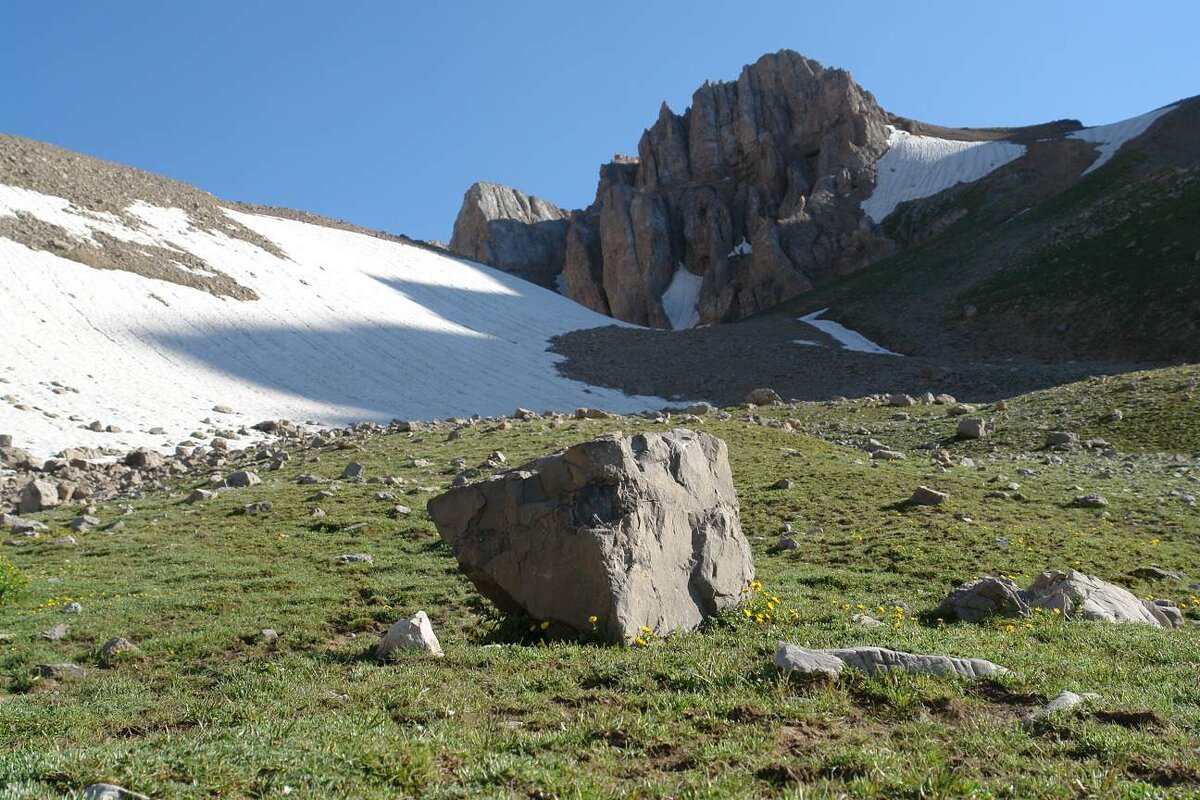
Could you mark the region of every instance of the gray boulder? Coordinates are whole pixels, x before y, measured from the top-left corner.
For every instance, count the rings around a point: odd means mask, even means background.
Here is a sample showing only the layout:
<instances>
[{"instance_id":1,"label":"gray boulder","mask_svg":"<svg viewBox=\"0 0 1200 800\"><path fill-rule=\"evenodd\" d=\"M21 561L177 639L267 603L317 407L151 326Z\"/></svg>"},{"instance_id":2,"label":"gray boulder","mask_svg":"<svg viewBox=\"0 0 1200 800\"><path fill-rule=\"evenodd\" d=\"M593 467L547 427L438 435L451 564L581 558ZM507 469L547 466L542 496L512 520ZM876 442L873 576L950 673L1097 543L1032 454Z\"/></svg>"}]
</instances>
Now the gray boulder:
<instances>
[{"instance_id":1,"label":"gray boulder","mask_svg":"<svg viewBox=\"0 0 1200 800\"><path fill-rule=\"evenodd\" d=\"M1133 622L1164 628L1176 627L1175 615L1165 612L1152 601L1140 599L1124 588L1074 570L1048 571L1038 576L1026 591L1028 603L1032 606L1053 610L1058 609L1066 618L1120 623Z\"/></svg>"},{"instance_id":2,"label":"gray boulder","mask_svg":"<svg viewBox=\"0 0 1200 800\"><path fill-rule=\"evenodd\" d=\"M915 505L940 505L949 499L949 495L930 488L925 486L919 486L910 497L908 502Z\"/></svg>"},{"instance_id":3,"label":"gray boulder","mask_svg":"<svg viewBox=\"0 0 1200 800\"><path fill-rule=\"evenodd\" d=\"M725 443L712 435L679 429L667 432L605 437L577 445L484 480L453 489L430 500L427 508L443 539L450 545L464 573L502 610L549 622L560 630L588 632L594 629L589 617L599 618L594 627L614 642L638 634L644 626L658 633L694 629L706 618L736 604L754 573L748 543L741 528Z\"/></svg>"},{"instance_id":4,"label":"gray boulder","mask_svg":"<svg viewBox=\"0 0 1200 800\"><path fill-rule=\"evenodd\" d=\"M150 800L149 796L129 790L117 785L105 783L98 783L88 786L84 791L83 796L84 800Z\"/></svg>"},{"instance_id":5,"label":"gray boulder","mask_svg":"<svg viewBox=\"0 0 1200 800\"><path fill-rule=\"evenodd\" d=\"M255 472L244 470L240 470L229 474L224 481L225 485L231 488L245 488L255 486L262 482L259 476Z\"/></svg>"},{"instance_id":6,"label":"gray boulder","mask_svg":"<svg viewBox=\"0 0 1200 800\"><path fill-rule=\"evenodd\" d=\"M961 417L957 423L956 434L957 438L964 439L980 439L987 435L990 431L990 427L987 421L981 418L973 417Z\"/></svg>"},{"instance_id":7,"label":"gray boulder","mask_svg":"<svg viewBox=\"0 0 1200 800\"><path fill-rule=\"evenodd\" d=\"M947 619L956 619L966 622L973 622L993 614L1003 614L1029 616L1030 607L1024 599L1022 590L1013 582L1007 578L986 576L956 587L937 609L938 616Z\"/></svg>"},{"instance_id":8,"label":"gray boulder","mask_svg":"<svg viewBox=\"0 0 1200 800\"><path fill-rule=\"evenodd\" d=\"M60 505L60 499L57 485L49 481L35 479L26 484L20 492L17 505L18 514L34 513Z\"/></svg>"}]
</instances>

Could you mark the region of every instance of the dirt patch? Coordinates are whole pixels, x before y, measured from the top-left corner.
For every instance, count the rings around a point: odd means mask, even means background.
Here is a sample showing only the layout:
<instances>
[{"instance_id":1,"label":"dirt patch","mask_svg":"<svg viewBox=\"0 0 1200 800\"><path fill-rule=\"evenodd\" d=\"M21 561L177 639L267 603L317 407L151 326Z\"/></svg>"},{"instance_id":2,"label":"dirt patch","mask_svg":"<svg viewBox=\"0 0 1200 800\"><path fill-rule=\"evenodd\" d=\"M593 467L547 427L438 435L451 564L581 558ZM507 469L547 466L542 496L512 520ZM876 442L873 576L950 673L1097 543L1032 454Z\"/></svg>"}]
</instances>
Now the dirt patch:
<instances>
[{"instance_id":1,"label":"dirt patch","mask_svg":"<svg viewBox=\"0 0 1200 800\"><path fill-rule=\"evenodd\" d=\"M1194 764L1189 764L1178 762L1170 762L1159 764L1153 763L1143 758L1139 758L1131 763L1126 770L1126 774L1133 778L1159 787L1200 786L1200 769Z\"/></svg>"},{"instance_id":2,"label":"dirt patch","mask_svg":"<svg viewBox=\"0 0 1200 800\"><path fill-rule=\"evenodd\" d=\"M1160 728L1164 726L1164 720L1154 711L1121 711L1094 711L1092 717L1101 722L1117 725L1121 727L1138 729L1145 728Z\"/></svg>"}]
</instances>

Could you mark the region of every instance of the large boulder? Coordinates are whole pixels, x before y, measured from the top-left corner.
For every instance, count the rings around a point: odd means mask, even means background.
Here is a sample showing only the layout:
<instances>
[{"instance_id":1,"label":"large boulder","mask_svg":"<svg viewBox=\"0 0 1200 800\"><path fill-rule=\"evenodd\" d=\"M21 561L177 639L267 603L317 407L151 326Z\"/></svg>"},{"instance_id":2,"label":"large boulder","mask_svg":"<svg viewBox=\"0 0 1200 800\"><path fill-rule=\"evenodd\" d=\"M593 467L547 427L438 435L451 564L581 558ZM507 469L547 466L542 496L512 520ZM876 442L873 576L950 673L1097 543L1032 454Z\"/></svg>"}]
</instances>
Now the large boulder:
<instances>
[{"instance_id":1,"label":"large boulder","mask_svg":"<svg viewBox=\"0 0 1200 800\"><path fill-rule=\"evenodd\" d=\"M1050 571L1040 574L1026 590L1027 600L1031 606L1060 611L1067 618L1121 623L1128 622L1141 623L1163 628L1176 628L1175 615L1164 611L1155 602L1140 599L1124 588L1074 570Z\"/></svg>"},{"instance_id":2,"label":"large boulder","mask_svg":"<svg viewBox=\"0 0 1200 800\"><path fill-rule=\"evenodd\" d=\"M1015 615L1028 616L1031 610L1024 598L1024 592L1010 579L992 576L985 576L955 588L939 607L936 613L942 618L973 622L990 615Z\"/></svg>"},{"instance_id":3,"label":"large boulder","mask_svg":"<svg viewBox=\"0 0 1200 800\"><path fill-rule=\"evenodd\" d=\"M754 574L748 542L742 532L725 443L712 435L680 429L667 432L605 437L580 444L490 478L455 488L429 501L428 512L464 571L482 593L507 613L523 613L563 631L587 632L595 629L614 642L639 634L645 626L657 633L695 629L703 619L737 603Z\"/></svg>"},{"instance_id":4,"label":"large boulder","mask_svg":"<svg viewBox=\"0 0 1200 800\"><path fill-rule=\"evenodd\" d=\"M58 486L54 483L47 481L35 479L26 484L22 489L19 496L17 510L19 514L40 512L45 509L57 506L61 503Z\"/></svg>"},{"instance_id":5,"label":"large boulder","mask_svg":"<svg viewBox=\"0 0 1200 800\"><path fill-rule=\"evenodd\" d=\"M910 653L871 646L844 648L809 649L779 641L774 659L777 667L787 674L796 674L836 679L844 668L848 667L869 673L896 671L918 674L950 675L971 679L1007 674L1010 670L984 659Z\"/></svg>"}]
</instances>

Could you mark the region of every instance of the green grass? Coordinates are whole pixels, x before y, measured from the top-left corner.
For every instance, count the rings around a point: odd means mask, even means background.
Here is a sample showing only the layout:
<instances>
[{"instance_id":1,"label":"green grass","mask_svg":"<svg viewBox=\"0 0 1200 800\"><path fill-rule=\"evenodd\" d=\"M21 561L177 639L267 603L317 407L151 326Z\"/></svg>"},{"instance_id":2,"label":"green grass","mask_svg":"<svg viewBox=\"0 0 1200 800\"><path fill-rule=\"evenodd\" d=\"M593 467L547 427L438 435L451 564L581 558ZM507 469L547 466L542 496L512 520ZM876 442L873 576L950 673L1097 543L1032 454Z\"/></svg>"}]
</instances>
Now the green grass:
<instances>
[{"instance_id":1,"label":"green grass","mask_svg":"<svg viewBox=\"0 0 1200 800\"><path fill-rule=\"evenodd\" d=\"M78 548L52 548L49 535L6 554L31 580L27 591L0 610L0 629L15 634L0 650L0 797L66 797L95 781L107 780L160 797L282 797L417 797L1195 797L1200 791L1200 631L1072 623L1039 616L1029 623L940 624L929 615L955 581L997 572L1027 580L1043 569L1071 567L1188 605L1200 573L1200 511L1168 493L1199 474L1195 396L1177 387L1200 370L1187 368L1137 376L1137 388L1083 383L1012 400L992 439L948 446L983 467L939 473L912 447L954 431L937 407L917 409L909 422L891 422L892 411L859 403L807 404L771 413L797 420L811 436L735 420L701 425L728 442L746 531L752 538L758 577L785 608L779 622L759 625L734 612L693 634L668 636L641 649L527 640L527 623L500 620L463 577L423 511L429 487L445 486L459 456L476 465L498 448L514 463L605 432L647 429L647 422L618 418L552 427L540 419L497 432L480 426L449 442L445 431L354 439L351 448L301 452L257 488L228 491L203 506L180 502L192 485L136 503L121 532L82 534ZM835 687L788 682L770 664L779 639L812 646L863 644L987 658L1014 670L1004 680L980 683L901 675L847 675ZM1091 436L1093 413L1114 403L1127 411L1121 423L1094 430L1135 457L1125 463L1072 454L1056 467L1031 450L1047 429L1066 427ZM415 513L394 520L376 485L342 484L322 520L308 517L316 487L290 482L301 470L335 478L350 459L409 482L395 492ZM379 663L372 651L386 625L418 609L428 611L448 655ZM1063 689L1100 692L1104 699L1089 710L1027 727L1021 716ZM877 465L837 440L863 437L860 428L909 452L910 460ZM69 660L88 667L87 677L58 684L33 678L33 664ZM921 482L952 494L942 508L901 510L894 505ZM97 651L112 636L127 636L143 653L103 667ZM1151 584L1126 574L1151 562L1188 572L1189 579ZM1069 508L1077 487L1106 494L1112 504L1103 511ZM785 521L796 529L801 549L777 554L768 549ZM999 481L1020 480L1026 501L984 499ZM889 621L885 628L860 629L848 619L860 609ZM232 513L246 503L268 498L275 511L253 518ZM55 644L36 635L59 621L72 625L70 638ZM370 552L374 565L336 566L334 555ZM121 516L115 503L98 511L105 523ZM279 631L274 647L257 636L264 627ZM797 482L786 492L768 488L782 476ZM41 518L62 525L73 513L65 510ZM85 607L77 616L60 610L75 598ZM434 462L427 470L406 466L413 457ZM1188 454L1179 463L1157 452Z\"/></svg>"}]
</instances>

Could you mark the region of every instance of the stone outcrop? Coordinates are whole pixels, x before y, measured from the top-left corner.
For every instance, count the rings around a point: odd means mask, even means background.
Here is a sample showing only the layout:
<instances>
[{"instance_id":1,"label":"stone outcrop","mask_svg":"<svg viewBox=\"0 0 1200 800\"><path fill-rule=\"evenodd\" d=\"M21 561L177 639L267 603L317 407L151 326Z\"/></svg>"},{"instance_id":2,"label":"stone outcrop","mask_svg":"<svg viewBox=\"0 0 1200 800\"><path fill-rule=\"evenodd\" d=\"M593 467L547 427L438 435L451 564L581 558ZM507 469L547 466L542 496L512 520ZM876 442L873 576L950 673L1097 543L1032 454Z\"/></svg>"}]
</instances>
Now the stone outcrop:
<instances>
[{"instance_id":1,"label":"stone outcrop","mask_svg":"<svg viewBox=\"0 0 1200 800\"><path fill-rule=\"evenodd\" d=\"M598 632L612 642L639 635L647 628L658 634L697 628L703 619L737 603L753 574L749 545L741 528L725 443L710 434L681 430L604 438L582 443L501 474L455 488L428 501L429 514L470 580L504 612L525 614L561 632Z\"/></svg>"},{"instance_id":2,"label":"stone outcrop","mask_svg":"<svg viewBox=\"0 0 1200 800\"><path fill-rule=\"evenodd\" d=\"M639 324L670 327L660 299L679 269L703 278L697 303L701 324L735 320L806 291L827 278L852 271L890 252L891 245L859 208L874 186L874 163L887 148L888 114L845 71L827 68L792 51L780 51L745 67L736 82L707 83L693 94L691 107L680 116L663 104L656 122L641 136L637 157L619 156L601 168L596 200L586 209L571 213L568 226L554 207L510 189L481 183L471 188L455 226L454 251L515 273L530 272L544 286L556 260L547 255L563 225L562 282L567 296L602 313Z\"/></svg>"},{"instance_id":3,"label":"stone outcrop","mask_svg":"<svg viewBox=\"0 0 1200 800\"><path fill-rule=\"evenodd\" d=\"M568 213L550 203L509 187L487 182L477 182L468 189L454 226L450 247L454 254L493 266L547 288L553 288L565 264Z\"/></svg>"}]
</instances>

